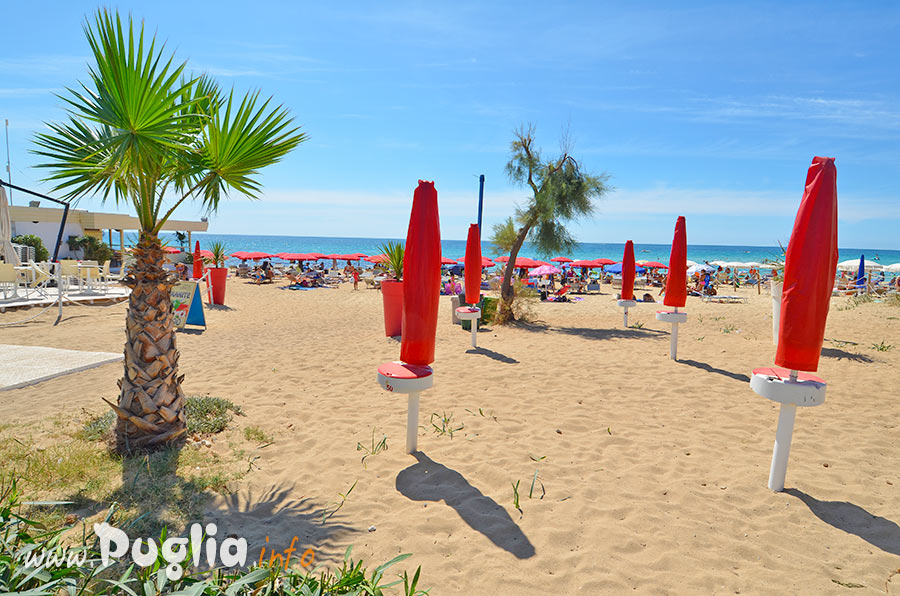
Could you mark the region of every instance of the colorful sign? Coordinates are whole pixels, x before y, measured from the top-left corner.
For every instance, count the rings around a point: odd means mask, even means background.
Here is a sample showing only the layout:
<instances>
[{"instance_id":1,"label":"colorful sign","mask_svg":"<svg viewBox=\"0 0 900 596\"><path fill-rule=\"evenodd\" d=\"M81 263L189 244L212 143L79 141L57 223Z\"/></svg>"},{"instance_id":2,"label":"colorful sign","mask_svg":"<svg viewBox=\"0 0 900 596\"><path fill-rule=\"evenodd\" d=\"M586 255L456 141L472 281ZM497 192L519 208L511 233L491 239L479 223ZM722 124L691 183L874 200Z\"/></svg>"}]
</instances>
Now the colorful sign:
<instances>
[{"instance_id":1,"label":"colorful sign","mask_svg":"<svg viewBox=\"0 0 900 596\"><path fill-rule=\"evenodd\" d=\"M170 293L173 312L173 323L176 329L184 329L186 324L206 327L205 317L198 282L188 281L182 281L174 285Z\"/></svg>"}]
</instances>

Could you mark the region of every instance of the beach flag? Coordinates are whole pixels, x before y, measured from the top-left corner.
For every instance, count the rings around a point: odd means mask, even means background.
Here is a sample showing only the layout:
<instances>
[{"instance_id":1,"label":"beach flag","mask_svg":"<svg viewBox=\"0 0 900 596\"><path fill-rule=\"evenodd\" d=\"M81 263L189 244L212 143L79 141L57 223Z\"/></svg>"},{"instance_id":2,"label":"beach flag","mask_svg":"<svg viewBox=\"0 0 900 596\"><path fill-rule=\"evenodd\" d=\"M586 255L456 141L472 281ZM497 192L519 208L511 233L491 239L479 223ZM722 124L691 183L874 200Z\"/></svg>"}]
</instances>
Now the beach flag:
<instances>
[{"instance_id":1,"label":"beach flag","mask_svg":"<svg viewBox=\"0 0 900 596\"><path fill-rule=\"evenodd\" d=\"M633 290L635 277L635 263L633 242L630 240L626 242L623 258L621 275L622 281L621 300L634 300Z\"/></svg>"},{"instance_id":2,"label":"beach flag","mask_svg":"<svg viewBox=\"0 0 900 596\"><path fill-rule=\"evenodd\" d=\"M414 196L405 248L404 265L402 337L400 359L407 364L427 366L434 361L435 340L440 294L440 277L441 245L437 193L432 182L420 180Z\"/></svg>"},{"instance_id":3,"label":"beach flag","mask_svg":"<svg viewBox=\"0 0 900 596\"><path fill-rule=\"evenodd\" d=\"M480 295L482 271L482 260L481 251L480 232L478 224L470 224L468 232L467 242L465 256L465 295L466 303L473 305L477 304L480 299Z\"/></svg>"},{"instance_id":4,"label":"beach flag","mask_svg":"<svg viewBox=\"0 0 900 596\"><path fill-rule=\"evenodd\" d=\"M687 250L685 217L680 215L677 219L670 255L668 272L663 303L667 306L678 307L684 307L686 303L687 289L686 270Z\"/></svg>"},{"instance_id":5,"label":"beach flag","mask_svg":"<svg viewBox=\"0 0 900 596\"><path fill-rule=\"evenodd\" d=\"M815 157L808 172L804 194L795 221L785 258L784 279L781 304L779 338L775 364L792 370L816 371L824 338L825 327L838 259L836 170L833 158Z\"/></svg>"}]
</instances>

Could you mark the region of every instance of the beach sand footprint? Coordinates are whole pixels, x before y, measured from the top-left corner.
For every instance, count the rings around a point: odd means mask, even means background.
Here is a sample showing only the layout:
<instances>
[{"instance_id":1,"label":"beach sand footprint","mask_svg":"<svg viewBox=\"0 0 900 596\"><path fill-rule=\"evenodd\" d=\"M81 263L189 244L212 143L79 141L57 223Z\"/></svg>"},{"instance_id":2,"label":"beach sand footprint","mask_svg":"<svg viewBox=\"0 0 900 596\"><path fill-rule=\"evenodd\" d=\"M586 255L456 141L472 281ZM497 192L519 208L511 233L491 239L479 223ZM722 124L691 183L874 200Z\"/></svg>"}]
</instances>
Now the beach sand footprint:
<instances>
[{"instance_id":1,"label":"beach sand footprint","mask_svg":"<svg viewBox=\"0 0 900 596\"><path fill-rule=\"evenodd\" d=\"M472 528L481 533L497 546L507 551L520 559L526 559L535 555L535 548L502 506L470 484L460 473L432 460L422 452L416 452L412 455L417 459L417 463L403 470L398 474L395 485L398 491L409 499L416 501L443 501L457 512L462 519Z\"/></svg>"}]
</instances>

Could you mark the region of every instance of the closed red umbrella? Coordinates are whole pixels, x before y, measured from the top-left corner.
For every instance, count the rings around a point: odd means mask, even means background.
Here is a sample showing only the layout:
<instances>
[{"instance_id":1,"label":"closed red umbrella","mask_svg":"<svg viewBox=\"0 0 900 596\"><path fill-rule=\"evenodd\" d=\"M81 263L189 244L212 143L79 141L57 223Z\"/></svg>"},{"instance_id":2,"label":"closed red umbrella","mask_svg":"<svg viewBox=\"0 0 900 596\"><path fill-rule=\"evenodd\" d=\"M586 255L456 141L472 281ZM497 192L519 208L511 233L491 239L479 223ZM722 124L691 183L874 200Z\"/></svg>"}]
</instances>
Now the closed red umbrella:
<instances>
[{"instance_id":1,"label":"closed red umbrella","mask_svg":"<svg viewBox=\"0 0 900 596\"><path fill-rule=\"evenodd\" d=\"M420 181L414 195L405 249L403 291L404 298L400 361L414 365L428 365L434 361L435 340L440 294L440 276L441 244L437 194L433 182Z\"/></svg>"},{"instance_id":2,"label":"closed red umbrella","mask_svg":"<svg viewBox=\"0 0 900 596\"><path fill-rule=\"evenodd\" d=\"M834 158L814 157L807 174L805 189L795 220L789 244L786 252L777 349L775 359L776 367L754 369L749 385L760 396L781 403L768 485L774 492L783 490L797 406L815 406L824 403L826 384L822 379L798 371L816 371L822 347L826 322L838 259L837 231L838 213Z\"/></svg>"},{"instance_id":3,"label":"closed red umbrella","mask_svg":"<svg viewBox=\"0 0 900 596\"><path fill-rule=\"evenodd\" d=\"M677 218L670 256L664 301L664 305L675 307L684 307L686 303L687 289L686 275L687 267L686 263L687 257L686 224L684 215Z\"/></svg>"},{"instance_id":4,"label":"closed red umbrella","mask_svg":"<svg viewBox=\"0 0 900 596\"><path fill-rule=\"evenodd\" d=\"M199 241L196 241L194 253L193 258L193 266L192 275L194 279L200 279L203 274L203 261L201 252L199 246Z\"/></svg>"},{"instance_id":5,"label":"closed red umbrella","mask_svg":"<svg viewBox=\"0 0 900 596\"><path fill-rule=\"evenodd\" d=\"M796 218L785 258L784 278L782 295L778 346L775 359L776 364L792 370L816 371L823 343L825 326L838 262L836 171L833 158L815 157L808 172L805 191Z\"/></svg>"},{"instance_id":6,"label":"closed red umbrella","mask_svg":"<svg viewBox=\"0 0 900 596\"><path fill-rule=\"evenodd\" d=\"M673 311L657 311L656 320L671 323L670 346L670 358L677 361L678 325L687 321L687 314L677 310L685 305L687 294L686 280L687 264L687 251L686 226L684 216L678 216L676 223L668 269L664 301L665 305L674 307Z\"/></svg>"},{"instance_id":7,"label":"closed red umbrella","mask_svg":"<svg viewBox=\"0 0 900 596\"><path fill-rule=\"evenodd\" d=\"M480 237L480 230L478 224L470 224L468 232L465 261L465 298L467 303L471 305L477 304L480 299L482 264L481 246Z\"/></svg>"},{"instance_id":8,"label":"closed red umbrella","mask_svg":"<svg viewBox=\"0 0 900 596\"><path fill-rule=\"evenodd\" d=\"M622 264L622 281L621 300L633 300L633 291L635 275L635 263L633 242L630 240L626 242L624 252Z\"/></svg>"}]
</instances>

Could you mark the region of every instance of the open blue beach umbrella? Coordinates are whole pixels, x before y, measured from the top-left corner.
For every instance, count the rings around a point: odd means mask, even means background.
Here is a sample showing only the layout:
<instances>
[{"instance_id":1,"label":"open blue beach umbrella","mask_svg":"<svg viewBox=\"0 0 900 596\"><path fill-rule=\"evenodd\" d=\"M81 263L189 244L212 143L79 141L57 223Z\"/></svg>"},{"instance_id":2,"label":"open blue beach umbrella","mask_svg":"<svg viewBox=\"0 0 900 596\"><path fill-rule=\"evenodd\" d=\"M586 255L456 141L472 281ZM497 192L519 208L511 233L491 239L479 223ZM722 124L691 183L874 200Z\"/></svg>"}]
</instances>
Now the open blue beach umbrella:
<instances>
[{"instance_id":1,"label":"open blue beach umbrella","mask_svg":"<svg viewBox=\"0 0 900 596\"><path fill-rule=\"evenodd\" d=\"M617 263L612 265L604 267L604 271L608 273L613 273L620 274L622 271L622 263ZM635 274L641 274L645 272L645 269L639 266L635 266Z\"/></svg>"},{"instance_id":2,"label":"open blue beach umbrella","mask_svg":"<svg viewBox=\"0 0 900 596\"><path fill-rule=\"evenodd\" d=\"M864 255L861 255L859 267L858 272L858 276L856 282L857 287L865 287L865 262Z\"/></svg>"}]
</instances>

